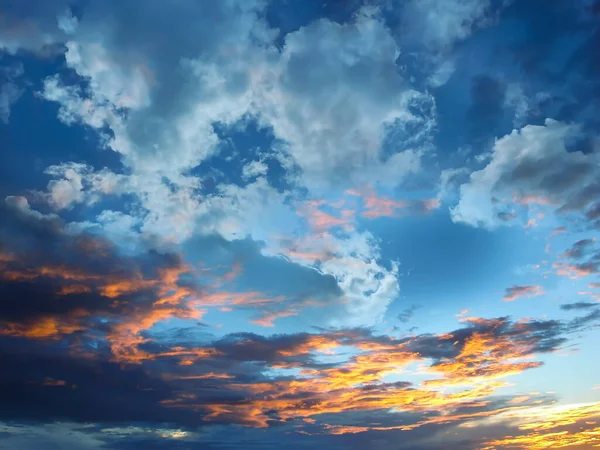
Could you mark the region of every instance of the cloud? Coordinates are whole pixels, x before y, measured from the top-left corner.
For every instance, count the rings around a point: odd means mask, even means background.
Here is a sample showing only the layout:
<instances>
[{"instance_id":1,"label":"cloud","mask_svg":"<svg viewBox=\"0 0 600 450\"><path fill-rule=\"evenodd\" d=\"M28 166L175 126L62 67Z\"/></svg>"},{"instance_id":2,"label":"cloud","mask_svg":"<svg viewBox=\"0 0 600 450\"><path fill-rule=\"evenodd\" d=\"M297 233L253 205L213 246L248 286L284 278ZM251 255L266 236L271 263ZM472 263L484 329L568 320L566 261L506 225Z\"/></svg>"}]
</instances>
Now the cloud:
<instances>
[{"instance_id":1,"label":"cloud","mask_svg":"<svg viewBox=\"0 0 600 450\"><path fill-rule=\"evenodd\" d=\"M404 21L403 25L408 29L408 34L418 35L425 46L433 50L440 51L449 50L456 42L466 39L484 20L492 4L489 0L426 0L422 1L412 0L407 3L403 12Z\"/></svg>"},{"instance_id":2,"label":"cloud","mask_svg":"<svg viewBox=\"0 0 600 450\"><path fill-rule=\"evenodd\" d=\"M533 285L519 286L515 285L510 287L506 289L506 292L503 298L506 301L513 301L519 298L524 297L528 297L539 296L545 294L544 290L541 286Z\"/></svg>"},{"instance_id":3,"label":"cloud","mask_svg":"<svg viewBox=\"0 0 600 450\"><path fill-rule=\"evenodd\" d=\"M523 411L507 415L506 420L517 419L518 423L519 435L505 436L496 440L484 443L491 448L525 448L533 446L536 448L593 447L600 435L600 427L596 427L597 419L600 415L600 404L596 403L551 407L528 408Z\"/></svg>"},{"instance_id":4,"label":"cloud","mask_svg":"<svg viewBox=\"0 0 600 450\"><path fill-rule=\"evenodd\" d=\"M514 111L513 125L516 127L520 127L524 124L528 114L534 105L530 105L531 101L524 92L521 85L514 83L509 83L506 87L504 98L504 107Z\"/></svg>"},{"instance_id":5,"label":"cloud","mask_svg":"<svg viewBox=\"0 0 600 450\"><path fill-rule=\"evenodd\" d=\"M494 146L491 161L484 169L471 173L469 182L460 186L460 201L451 211L453 221L476 226L494 228L506 223L500 218L521 204L525 208L534 203L551 206L558 214L584 213L594 205L595 195L598 191L598 174L596 168L600 166L597 153L585 153L581 151L569 151L567 147L572 143L578 145L579 127L547 119L544 126L528 125L497 140Z\"/></svg>"},{"instance_id":6,"label":"cloud","mask_svg":"<svg viewBox=\"0 0 600 450\"><path fill-rule=\"evenodd\" d=\"M598 307L600 306L600 303L596 302L577 302L573 303L560 305L560 308L565 311L572 311L585 310Z\"/></svg>"},{"instance_id":7,"label":"cloud","mask_svg":"<svg viewBox=\"0 0 600 450\"><path fill-rule=\"evenodd\" d=\"M231 421L257 427L265 427L278 421L282 423L297 418L317 418L321 415L366 411L394 410L398 414L414 414L408 422L388 429L413 430L422 426L460 422L499 414L507 409L479 411L475 408L488 404L480 401L493 394L502 384L498 379L540 366L540 362L530 360L535 354L553 351L563 344L574 323L562 323L554 321L535 321L514 323L505 318L493 319L469 318L465 327L443 335L419 335L412 338L396 339L385 336L375 336L365 330L330 331L315 335L283 335L264 338L248 334L233 335L213 345L225 359L239 358L259 361L274 367L301 367L303 371L291 379L284 377L263 381L233 382L230 388L243 391L248 402L203 403L199 396L182 397L168 404L177 408L200 408L202 404L208 412L207 420L220 422ZM417 385L405 382L385 383L382 378L414 362L426 360L428 368L427 373L440 376ZM340 346L356 346L360 353L336 364L322 365L316 362L316 352L333 351ZM441 386L463 386L464 390L457 393L442 393L432 390ZM356 428L333 427L334 433L370 431L371 427ZM519 405L511 404L510 409L519 409Z\"/></svg>"},{"instance_id":8,"label":"cloud","mask_svg":"<svg viewBox=\"0 0 600 450\"><path fill-rule=\"evenodd\" d=\"M35 1L26 6L12 2L3 1L1 5L2 13L0 17L0 49L14 55L21 50L35 53L40 56L52 55L60 52L60 44L64 38L64 33L57 27L56 16L67 10L71 2L62 0L58 0L49 5L46 1Z\"/></svg>"},{"instance_id":9,"label":"cloud","mask_svg":"<svg viewBox=\"0 0 600 450\"><path fill-rule=\"evenodd\" d=\"M561 259L554 263L553 267L558 275L565 276L575 279L600 273L600 250L598 247L596 237L589 239L583 239L576 242L561 255Z\"/></svg>"},{"instance_id":10,"label":"cloud","mask_svg":"<svg viewBox=\"0 0 600 450\"><path fill-rule=\"evenodd\" d=\"M196 427L206 422L262 427L315 418L327 433L410 430L431 426L446 426L496 414L518 406L478 411L503 384L498 380L542 365L534 356L558 349L570 336L598 320L597 314L569 321L512 321L507 318L463 318L464 326L448 333L397 337L375 334L369 329L323 329L314 333L276 334L268 337L246 332L199 339L195 333L161 334L150 331L156 323L173 318L196 321L202 312L196 308L222 304L250 306L260 297L236 295L229 301L223 283L242 282L247 271L248 279L261 281L255 270L263 270L282 281L280 290L289 279L305 285L329 285L332 293L337 292L335 280L308 268L299 268L288 261L261 255L255 242L205 238L199 243L209 263L231 267L238 261L242 266L218 277L218 291L189 282L192 269L176 256L151 251L139 256L120 255L116 247L97 237L65 230L59 219L27 209L24 202L12 201L21 207L5 207L1 217L3 298L11 299L0 311L3 326L0 349L6 370L0 376L12 418L46 421L60 419L105 423L122 422L172 423L181 427ZM348 422L327 426L321 415L392 410L401 415L402 423L353 429ZM415 362L425 366L426 380L387 380ZM264 325L278 313L278 309L262 318ZM460 391L439 391L440 387L460 387Z\"/></svg>"},{"instance_id":11,"label":"cloud","mask_svg":"<svg viewBox=\"0 0 600 450\"><path fill-rule=\"evenodd\" d=\"M386 196L380 195L371 187L360 189L351 189L344 192L350 196L355 196L361 198L363 202L362 210L360 212L361 216L368 219L374 219L382 217L397 217L402 215L417 214L425 214L440 207L440 201L435 198L430 198L414 200L400 200L389 198Z\"/></svg>"},{"instance_id":12,"label":"cloud","mask_svg":"<svg viewBox=\"0 0 600 450\"><path fill-rule=\"evenodd\" d=\"M10 111L11 105L15 103L19 98L21 94L21 91L14 83L8 82L0 85L0 119L4 124L8 124L9 119L10 115Z\"/></svg>"},{"instance_id":13,"label":"cloud","mask_svg":"<svg viewBox=\"0 0 600 450\"><path fill-rule=\"evenodd\" d=\"M404 324L409 322L413 317L415 313L415 311L419 309L421 307L416 305L412 305L411 307L407 308L397 315L398 320L402 323Z\"/></svg>"},{"instance_id":14,"label":"cloud","mask_svg":"<svg viewBox=\"0 0 600 450\"><path fill-rule=\"evenodd\" d=\"M66 162L46 169L52 178L45 193L37 195L58 211L93 204L110 195L134 197L135 203L129 211L105 211L85 225L90 230L106 223L107 216L119 221L110 237L122 243L124 234L133 237L133 228L170 244L183 242L197 234L208 235L217 233L233 241L248 236L274 244L272 236L300 228L292 201L303 201L306 190L320 199L325 188L351 187L369 182L395 186L420 167L421 155L429 151L435 119L435 103L429 94L416 91L396 67L399 48L383 19L373 9L363 9L346 25L324 19L309 24L286 36L281 50L274 45L276 35L265 19L265 2L179 3L165 12L161 2L152 1L133 23L131 8L118 2L86 5L81 14L73 15L66 8L53 16L60 28L54 35L64 43L66 65L79 76L75 83L60 75L47 77L40 96L59 105L58 118L68 125L82 124L96 130L104 146L120 154L124 168L120 173ZM353 323L375 323L399 292L395 265L382 265L376 240L369 233L355 233L345 236L326 237L327 244L341 249L335 259L320 263L318 269L336 278L348 300L348 320ZM242 171L246 186L220 183L212 194L205 191L206 162L219 152L221 140L214 127L243 123L248 117L256 119L277 139L278 159L288 171L282 175L297 189L283 192L274 188L265 176L267 167L260 161L250 161ZM414 210L428 210L434 204L426 200L414 203ZM162 31L172 35L168 42L156 38ZM315 260L295 261L315 267ZM263 220L266 215L275 218L270 224Z\"/></svg>"},{"instance_id":15,"label":"cloud","mask_svg":"<svg viewBox=\"0 0 600 450\"><path fill-rule=\"evenodd\" d=\"M429 128L431 117L412 116L407 109L418 96L393 69L398 48L380 19L360 14L352 27L322 20L287 36L283 54L277 55L267 48L271 36L261 18L261 4L230 4L236 14L228 14L228 6L210 7L214 17L209 25L216 30L206 41L180 34L181 46L172 48L181 57L171 65L156 65L165 50L150 36L141 54L138 49L139 35L126 30L117 49L109 36L123 26L118 20L128 12L119 6L101 44L91 39L107 13L104 7L94 7L79 20L67 46L66 63L90 82L88 86L66 86L56 77L47 79L43 96L60 103L59 118L68 123L82 122L100 131L109 147L122 154L123 162L132 172L127 176L65 164L48 170L57 178L49 183L47 197L58 210L80 202L90 203L107 194L132 194L140 200L140 231L162 237L168 242L182 242L196 233L220 233L230 240L250 236L256 239L267 239L294 223L295 212L286 205L291 193L279 193L261 176L265 168L258 163L245 167L245 176L254 180L246 186L220 185L215 196L199 195L202 179L187 173L217 151L218 139L212 127L213 122L234 123L245 114L257 115L283 142L294 164L299 165L309 189L347 173L348 149L356 155L356 163L350 172L363 177L365 157L373 161L371 176L384 167L398 179L399 171L410 172L418 168L419 150L415 148L383 158L383 135L387 128L404 119ZM372 247L360 262L354 263L352 257L321 265L320 269L335 276L346 288L354 306L362 304L363 292L374 291L367 305L379 300L373 314L361 320L378 319L398 291L394 274L373 261L379 254L370 236L355 237L356 244ZM164 17L152 6L138 26L148 23L169 28L170 17ZM334 154L316 165L303 159L320 157L324 146L338 152L345 146L343 157ZM311 123L323 127L323 134L311 133L313 142L300 142ZM348 109L353 109L355 134L365 138L348 140ZM308 84L301 81L295 67L317 70ZM329 52L327 43L345 46L348 58ZM402 88L395 99L383 94L383 86ZM264 214L279 215L283 223L264 224ZM316 85L316 78L336 83L336 89ZM343 108L338 101L356 95L356 100ZM371 308L360 306L352 311L352 318ZM321 43L316 54L311 43L317 34ZM238 55L235 65L225 54L233 51ZM359 292L358 281L370 283ZM289 115L305 109L305 117ZM239 29L239 34L227 35L229 29ZM335 117L335 111L345 114L343 120ZM316 59L309 64L300 63L306 58ZM372 84L370 72L380 81ZM301 98L307 107L296 107ZM372 139L367 147L360 142ZM355 245L343 238L347 247ZM167 86L175 92L162 92ZM374 59L380 67L371 66ZM113 134L104 133L107 126Z\"/></svg>"},{"instance_id":16,"label":"cloud","mask_svg":"<svg viewBox=\"0 0 600 450\"><path fill-rule=\"evenodd\" d=\"M243 177L248 179L264 175L268 172L268 166L264 162L260 161L252 161L243 167Z\"/></svg>"},{"instance_id":17,"label":"cloud","mask_svg":"<svg viewBox=\"0 0 600 450\"><path fill-rule=\"evenodd\" d=\"M399 49L390 31L379 17L367 10L363 10L356 15L353 23L341 24L321 19L287 35L279 63L275 69L277 78L273 83L273 89L266 92L259 114L273 129L275 136L287 143L285 149L302 171L301 182L311 189L340 185L345 186L373 181L396 184L406 175L417 170L424 145L418 137L415 142L405 139L404 151L386 152L384 147L386 135L391 136L402 131L403 127L413 126L419 135L426 139L434 124L435 106L430 96L415 91L395 67ZM401 150L404 143L400 140L392 144Z\"/></svg>"},{"instance_id":18,"label":"cloud","mask_svg":"<svg viewBox=\"0 0 600 450\"><path fill-rule=\"evenodd\" d=\"M585 254L588 253L588 249L594 246L596 242L595 238L590 239L583 239L578 241L573 244L572 248L564 252L563 257L570 259L579 260L577 259L582 259Z\"/></svg>"},{"instance_id":19,"label":"cloud","mask_svg":"<svg viewBox=\"0 0 600 450\"><path fill-rule=\"evenodd\" d=\"M400 297L399 262L387 259L396 249L366 226L386 235L392 219L431 212L452 199L453 185L461 185L454 220L490 227L518 222L529 208L552 208L597 226L596 153L572 151L580 138L578 126L549 121L542 127L528 126L497 141L492 155L475 158L486 167L460 182L469 169L444 170L438 199L421 189L422 165L438 170L433 151L438 89L459 65L452 55L455 45L492 20L500 2L467 0L391 2L406 15L400 21L376 7L324 6L329 18L308 19L317 2L308 2L291 22L277 23L285 6L263 0L177 1L148 0L141 9L125 2L0 2L0 49L23 59L45 77L32 101L58 114L64 136L96 134L102 150L115 153L122 164L106 168L69 157L49 155L45 190L7 198L0 208L0 298L1 419L12 423L0 425L0 447L41 447L23 436L36 434L46 447L103 448L288 448L466 449L534 442L543 433L553 446L556 422L596 414L591 409L560 417L553 415L531 433L534 414L518 417L520 411L555 401L551 396L526 393L500 395L511 379L542 366L540 355L559 351L574 336L597 325L600 311L584 301L562 306L563 311L582 311L578 317L561 320L461 317L455 330L405 335L385 320L389 305ZM469 118L493 121L512 108L519 127L529 112L530 86L490 79L483 75L474 82L475 103ZM579 241L562 255L556 270L572 277L598 273L599 261L594 242ZM0 119L7 118L21 84L13 79L0 86ZM504 299L542 294L541 286L511 286ZM591 436L588 428L569 432L567 445ZM400 322L410 321L414 306L397 315ZM408 61L413 61L425 75L415 77ZM38 56L59 56L41 62Z\"/></svg>"},{"instance_id":20,"label":"cloud","mask_svg":"<svg viewBox=\"0 0 600 450\"><path fill-rule=\"evenodd\" d=\"M50 216L42 216L27 209L3 206L0 224L1 260L2 271L0 288L5 301L0 309L0 335L38 339L104 339L115 358L134 361L140 357L137 346L143 340L139 334L158 322L172 317L199 318L202 313L185 301L200 295L199 288L180 283L180 277L191 271L177 255L147 250L135 256L122 256L113 244L96 236L68 231L58 218Z\"/></svg>"},{"instance_id":21,"label":"cloud","mask_svg":"<svg viewBox=\"0 0 600 450\"><path fill-rule=\"evenodd\" d=\"M119 194L131 193L140 201L143 228L173 240L176 236L189 237L199 216L206 212L198 192L202 184L199 177L190 175L190 171L217 152L219 139L213 127L216 123L233 124L250 111L252 93L261 78L261 66L266 64L272 35L262 17L263 1L212 3L181 2L165 11L161 2L152 1L132 27L130 8L117 2L87 5L65 39L65 63L81 77L76 84L68 84L58 75L47 77L41 96L59 104L59 119L68 124L82 123L96 130L105 146L120 153L127 177L106 171L101 175L121 181ZM86 179L98 175L85 172L82 181L85 192L81 193L78 184L70 193L78 192L77 197L67 196L54 206L68 207L75 201L107 194ZM55 198L57 188L68 188L64 180L52 185L49 200ZM169 43L155 38L160 30L172 35ZM64 178L64 170L54 176Z\"/></svg>"},{"instance_id":22,"label":"cloud","mask_svg":"<svg viewBox=\"0 0 600 450\"><path fill-rule=\"evenodd\" d=\"M9 65L5 67L0 67L0 119L4 124L8 124L12 105L18 101L23 91L16 83L16 79L23 75L24 71L22 64Z\"/></svg>"},{"instance_id":23,"label":"cloud","mask_svg":"<svg viewBox=\"0 0 600 450\"><path fill-rule=\"evenodd\" d=\"M137 247L124 252L103 237L67 226L55 216L45 216L30 209L23 198L12 198L9 206L3 206L3 219L0 223L1 265L3 270L0 289L9 301L0 310L0 334L43 339L58 339L85 336L92 332L109 347L115 359L135 363L155 357L139 348L148 339L143 335L155 325L176 318L183 320L198 320L210 308L226 308L249 311L254 315L251 320L264 326L271 326L274 320L296 314L308 308L318 308L321 316L314 321L322 324L345 307L343 292L334 277L309 267L298 265L287 259L261 254L261 245L249 239L230 241L215 235L188 242L189 265L179 254L156 251L140 242ZM163 349L157 357L184 357L188 360L204 356L204 351ZM30 302L16 302L20 297L31 298ZM203 270L198 269L198 264L207 264ZM222 267L232 267L229 273Z\"/></svg>"}]
</instances>

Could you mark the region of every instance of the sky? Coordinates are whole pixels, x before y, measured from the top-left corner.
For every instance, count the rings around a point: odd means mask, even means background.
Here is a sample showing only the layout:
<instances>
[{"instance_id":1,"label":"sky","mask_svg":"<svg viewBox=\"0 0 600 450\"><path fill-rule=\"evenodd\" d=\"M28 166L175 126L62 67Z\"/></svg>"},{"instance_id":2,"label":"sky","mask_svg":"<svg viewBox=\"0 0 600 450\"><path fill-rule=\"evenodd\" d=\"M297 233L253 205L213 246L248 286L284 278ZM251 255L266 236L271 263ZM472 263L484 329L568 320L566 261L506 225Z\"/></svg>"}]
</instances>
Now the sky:
<instances>
[{"instance_id":1,"label":"sky","mask_svg":"<svg viewBox=\"0 0 600 450\"><path fill-rule=\"evenodd\" d=\"M425 450L590 449L600 447L600 365L597 360L600 317L600 2L591 0L143 0L0 0L0 449L45 450L252 450L325 448L335 450Z\"/></svg>"}]
</instances>

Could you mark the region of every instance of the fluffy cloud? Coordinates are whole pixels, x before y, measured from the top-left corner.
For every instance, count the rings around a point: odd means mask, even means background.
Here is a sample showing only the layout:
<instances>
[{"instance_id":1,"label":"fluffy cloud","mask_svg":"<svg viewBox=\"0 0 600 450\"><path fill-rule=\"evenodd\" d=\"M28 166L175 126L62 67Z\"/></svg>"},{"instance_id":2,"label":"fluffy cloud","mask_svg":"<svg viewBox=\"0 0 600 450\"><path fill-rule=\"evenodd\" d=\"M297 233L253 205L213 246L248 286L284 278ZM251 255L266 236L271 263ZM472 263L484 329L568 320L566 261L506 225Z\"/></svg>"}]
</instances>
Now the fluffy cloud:
<instances>
[{"instance_id":1,"label":"fluffy cloud","mask_svg":"<svg viewBox=\"0 0 600 450\"><path fill-rule=\"evenodd\" d=\"M571 151L571 145L578 145L579 130L577 126L547 119L544 126L528 125L497 140L494 146L490 161L485 168L471 173L469 181L460 187L460 201L451 211L453 220L471 225L493 228L511 221L517 215L516 211L529 205L545 205L553 208L556 212L565 214L574 212L591 214L600 189L599 176L600 160L597 152L585 153L576 148Z\"/></svg>"},{"instance_id":2,"label":"fluffy cloud","mask_svg":"<svg viewBox=\"0 0 600 450\"><path fill-rule=\"evenodd\" d=\"M375 11L363 8L348 25L320 19L286 36L282 51L273 46L275 35L264 19L264 3L231 1L216 4L181 2L166 12L152 1L131 26L132 8L121 4L90 5L81 17L61 16L61 28L67 31L65 60L83 82L68 86L57 76L46 79L42 97L60 104L59 119L68 124L82 123L97 130L107 147L121 154L128 174L124 175L67 163L47 170L55 179L49 183L46 198L58 211L78 203L92 203L105 194L134 195L140 207L118 217L139 225L142 234L156 236L169 243L180 243L196 234L217 233L231 240L250 236L276 247L273 237L294 231L305 243L309 237L292 205L306 194L294 191L280 192L266 181L266 165L258 160L244 166L243 178L251 182L244 186L221 184L211 194L203 193L203 163L218 152L219 139L212 124L234 124L250 114L271 130L280 144L279 160L299 170L285 174L291 182L318 197L327 190L376 183L394 186L419 169L421 156L428 148L435 121L435 104L430 96L413 90L395 63L400 51L389 29ZM389 303L398 296L397 265L383 266L376 241L367 233L326 236L324 247L337 247L336 257L323 261L295 261L318 267L323 273L333 275L345 292L349 324L370 324L381 318ZM156 38L162 30L173 35L168 42ZM179 23L195 17L203 23Z\"/></svg>"},{"instance_id":3,"label":"fluffy cloud","mask_svg":"<svg viewBox=\"0 0 600 450\"><path fill-rule=\"evenodd\" d=\"M270 34L258 15L264 2L181 2L165 11L162 2L153 1L147 4L143 15L137 16L134 27L130 19L135 12L130 6L114 2L90 4L66 43L66 64L90 82L84 90L76 86L64 86L56 79L48 79L44 92L46 98L62 103L62 119L71 122L78 120L96 128L109 127L113 135L108 138L108 146L123 155L125 163L138 173L156 172L177 179L181 172L193 168L214 151L217 139L212 128L212 122L234 122L248 110L251 90L256 77L252 73L257 71L265 55L263 49ZM170 33L171 39L165 41L156 37L161 33Z\"/></svg>"},{"instance_id":4,"label":"fluffy cloud","mask_svg":"<svg viewBox=\"0 0 600 450\"><path fill-rule=\"evenodd\" d=\"M287 150L303 172L303 183L310 188L373 181L395 184L405 175L418 169L422 148L416 143L393 140L385 150L386 136L392 136L406 128L415 127L417 136L426 136L433 127L435 106L431 97L413 90L395 65L400 51L391 33L382 20L368 11L364 10L356 16L354 23L340 24L326 20L320 20L287 35L280 62L276 67L276 79L259 114L273 128L275 135L289 144Z\"/></svg>"}]
</instances>

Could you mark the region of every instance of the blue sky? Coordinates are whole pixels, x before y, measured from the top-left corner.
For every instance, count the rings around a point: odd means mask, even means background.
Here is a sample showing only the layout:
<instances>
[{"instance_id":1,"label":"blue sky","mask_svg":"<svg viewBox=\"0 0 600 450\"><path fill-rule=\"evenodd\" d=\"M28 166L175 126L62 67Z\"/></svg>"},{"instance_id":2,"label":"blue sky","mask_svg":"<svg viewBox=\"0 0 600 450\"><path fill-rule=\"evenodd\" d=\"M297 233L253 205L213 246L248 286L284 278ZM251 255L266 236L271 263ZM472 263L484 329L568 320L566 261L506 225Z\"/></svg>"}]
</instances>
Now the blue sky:
<instances>
[{"instance_id":1,"label":"blue sky","mask_svg":"<svg viewBox=\"0 0 600 450\"><path fill-rule=\"evenodd\" d=\"M594 1L490 0L291 0L163 1L0 0L0 359L0 449L228 449L311 448L396 450L594 448L600 444L600 383L596 353L600 315L600 142L598 60L600 3Z\"/></svg>"}]
</instances>

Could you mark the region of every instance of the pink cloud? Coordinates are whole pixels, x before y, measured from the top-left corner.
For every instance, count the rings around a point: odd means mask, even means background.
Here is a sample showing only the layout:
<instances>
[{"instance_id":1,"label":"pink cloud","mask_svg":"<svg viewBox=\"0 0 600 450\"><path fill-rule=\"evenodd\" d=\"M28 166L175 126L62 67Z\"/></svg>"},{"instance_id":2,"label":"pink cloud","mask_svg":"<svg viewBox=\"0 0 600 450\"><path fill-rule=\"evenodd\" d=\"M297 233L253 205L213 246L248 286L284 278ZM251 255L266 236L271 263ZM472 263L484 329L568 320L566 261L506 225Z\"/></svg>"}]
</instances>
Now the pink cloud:
<instances>
[{"instance_id":1,"label":"pink cloud","mask_svg":"<svg viewBox=\"0 0 600 450\"><path fill-rule=\"evenodd\" d=\"M539 296L545 294L545 293L542 287L537 285L532 285L520 286L516 285L506 289L506 292L503 298L504 301L513 301L519 298L524 297L530 297Z\"/></svg>"}]
</instances>

